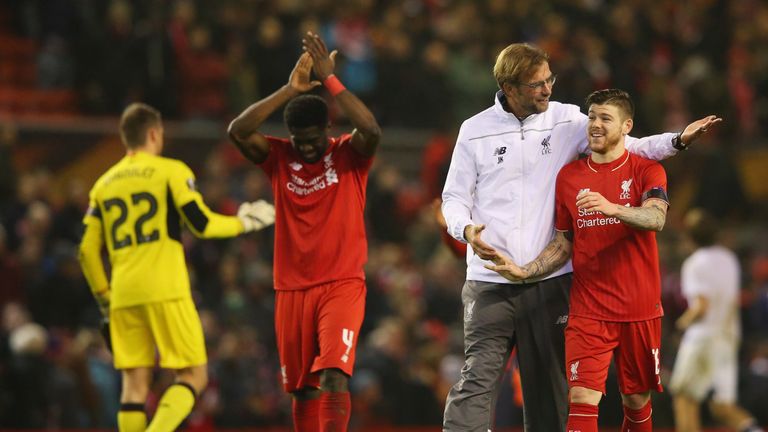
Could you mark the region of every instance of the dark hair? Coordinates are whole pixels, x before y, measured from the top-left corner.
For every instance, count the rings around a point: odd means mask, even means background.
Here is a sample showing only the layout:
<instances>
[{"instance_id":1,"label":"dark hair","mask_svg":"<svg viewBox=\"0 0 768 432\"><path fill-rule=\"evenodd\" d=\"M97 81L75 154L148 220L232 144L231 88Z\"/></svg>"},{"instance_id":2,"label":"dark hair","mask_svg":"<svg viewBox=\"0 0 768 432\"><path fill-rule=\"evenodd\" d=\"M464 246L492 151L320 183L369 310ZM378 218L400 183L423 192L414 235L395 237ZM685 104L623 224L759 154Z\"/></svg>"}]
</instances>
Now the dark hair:
<instances>
[{"instance_id":1,"label":"dark hair","mask_svg":"<svg viewBox=\"0 0 768 432\"><path fill-rule=\"evenodd\" d=\"M130 149L134 149L141 146L145 143L147 131L150 127L160 126L162 121L160 112L151 106L141 103L131 103L123 112L120 121L119 127L121 139L126 147Z\"/></svg>"},{"instance_id":2,"label":"dark hair","mask_svg":"<svg viewBox=\"0 0 768 432\"><path fill-rule=\"evenodd\" d=\"M324 99L316 95L300 95L289 102L284 110L284 122L289 129L296 129L317 126L324 128L328 123L328 107Z\"/></svg>"},{"instance_id":3,"label":"dark hair","mask_svg":"<svg viewBox=\"0 0 768 432\"><path fill-rule=\"evenodd\" d=\"M585 103L587 111L592 104L601 105L609 104L617 107L626 114L629 118L633 118L634 114L634 104L629 94L623 90L617 89L602 89L591 93L586 99Z\"/></svg>"},{"instance_id":4,"label":"dark hair","mask_svg":"<svg viewBox=\"0 0 768 432\"><path fill-rule=\"evenodd\" d=\"M716 241L718 228L717 221L708 213L702 209L698 208L694 208L687 212L684 219L684 225L687 233L698 246L712 246Z\"/></svg>"}]
</instances>

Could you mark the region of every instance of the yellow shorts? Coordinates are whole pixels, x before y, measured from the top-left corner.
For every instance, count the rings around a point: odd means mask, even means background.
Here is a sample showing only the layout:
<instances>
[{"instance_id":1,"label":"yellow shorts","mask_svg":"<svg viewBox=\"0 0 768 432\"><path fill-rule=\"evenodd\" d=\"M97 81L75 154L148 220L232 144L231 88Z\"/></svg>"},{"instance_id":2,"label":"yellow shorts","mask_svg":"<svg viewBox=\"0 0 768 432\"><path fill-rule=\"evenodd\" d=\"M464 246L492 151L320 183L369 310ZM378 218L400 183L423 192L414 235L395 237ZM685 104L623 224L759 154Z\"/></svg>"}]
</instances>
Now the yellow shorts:
<instances>
[{"instance_id":1,"label":"yellow shorts","mask_svg":"<svg viewBox=\"0 0 768 432\"><path fill-rule=\"evenodd\" d=\"M191 298L181 299L114 309L110 313L110 334L112 342L115 369L127 369L141 367L153 367L158 353L160 366L169 369L179 369L206 364L207 358L201 321Z\"/></svg>"}]
</instances>

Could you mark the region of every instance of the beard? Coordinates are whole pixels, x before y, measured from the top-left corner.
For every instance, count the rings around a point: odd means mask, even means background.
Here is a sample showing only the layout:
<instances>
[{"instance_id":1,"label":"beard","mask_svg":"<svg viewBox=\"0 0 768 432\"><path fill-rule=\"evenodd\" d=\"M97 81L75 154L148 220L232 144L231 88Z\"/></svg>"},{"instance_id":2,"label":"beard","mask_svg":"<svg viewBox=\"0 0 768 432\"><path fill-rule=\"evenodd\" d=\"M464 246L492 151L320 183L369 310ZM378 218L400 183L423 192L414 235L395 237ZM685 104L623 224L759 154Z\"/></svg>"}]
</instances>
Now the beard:
<instances>
[{"instance_id":1,"label":"beard","mask_svg":"<svg viewBox=\"0 0 768 432\"><path fill-rule=\"evenodd\" d=\"M621 133L617 133L613 135L605 135L602 137L594 138L590 135L588 138L589 143L589 147L592 152L599 154L606 154L613 150L618 145L621 138Z\"/></svg>"},{"instance_id":2,"label":"beard","mask_svg":"<svg viewBox=\"0 0 768 432\"><path fill-rule=\"evenodd\" d=\"M529 114L539 114L545 112L548 108L549 99L541 101L534 99L528 102L525 106L524 104L524 108Z\"/></svg>"}]
</instances>

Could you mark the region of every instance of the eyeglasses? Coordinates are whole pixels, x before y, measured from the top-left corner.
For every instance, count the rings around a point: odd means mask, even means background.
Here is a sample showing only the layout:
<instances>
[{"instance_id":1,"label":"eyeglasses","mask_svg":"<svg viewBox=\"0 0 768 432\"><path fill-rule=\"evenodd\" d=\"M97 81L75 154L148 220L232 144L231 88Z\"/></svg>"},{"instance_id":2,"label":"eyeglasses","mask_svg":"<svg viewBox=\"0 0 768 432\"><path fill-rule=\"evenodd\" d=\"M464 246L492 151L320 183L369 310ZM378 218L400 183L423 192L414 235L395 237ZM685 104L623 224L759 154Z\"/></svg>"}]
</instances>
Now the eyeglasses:
<instances>
[{"instance_id":1,"label":"eyeglasses","mask_svg":"<svg viewBox=\"0 0 768 432\"><path fill-rule=\"evenodd\" d=\"M542 89L548 84L551 88L555 83L557 78L557 74L552 74L550 77L544 80L532 83L518 83L518 85L524 86L529 88L535 91Z\"/></svg>"}]
</instances>

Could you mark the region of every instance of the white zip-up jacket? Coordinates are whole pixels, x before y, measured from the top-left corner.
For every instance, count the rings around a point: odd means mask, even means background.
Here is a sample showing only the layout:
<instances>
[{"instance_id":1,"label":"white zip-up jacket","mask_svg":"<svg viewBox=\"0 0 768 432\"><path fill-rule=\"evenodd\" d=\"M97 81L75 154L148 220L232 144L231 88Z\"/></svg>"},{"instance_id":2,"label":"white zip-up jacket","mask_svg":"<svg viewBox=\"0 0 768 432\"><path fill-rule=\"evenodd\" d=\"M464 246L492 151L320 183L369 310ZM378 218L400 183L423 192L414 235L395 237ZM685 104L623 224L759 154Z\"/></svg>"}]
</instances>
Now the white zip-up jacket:
<instances>
[{"instance_id":1,"label":"white zip-up jacket","mask_svg":"<svg viewBox=\"0 0 768 432\"><path fill-rule=\"evenodd\" d=\"M465 243L464 230L467 225L486 224L481 234L483 241L506 254L517 264L524 265L535 259L554 236L555 188L557 174L562 167L588 151L587 131L588 117L575 105L550 102L546 112L529 116L521 122L514 114L505 111L501 103L502 92L497 92L493 106L466 120L461 126L442 195L442 210L451 236ZM677 134L666 133L639 139L626 136L625 145L629 151L649 159L660 160L676 154L672 142ZM503 283L511 283L495 272L483 268L491 262L478 258L469 246L467 250L467 280ZM554 277L573 271L570 260L560 269L542 279Z\"/></svg>"}]
</instances>

